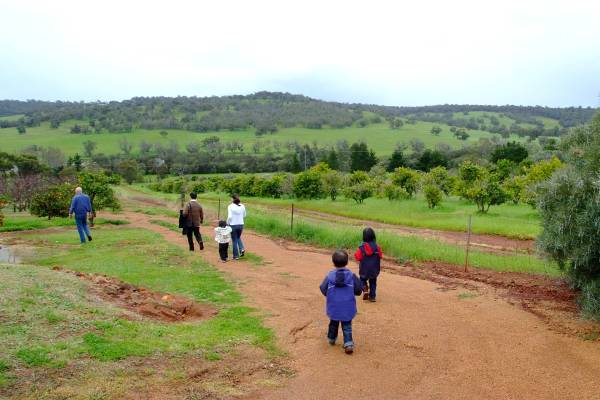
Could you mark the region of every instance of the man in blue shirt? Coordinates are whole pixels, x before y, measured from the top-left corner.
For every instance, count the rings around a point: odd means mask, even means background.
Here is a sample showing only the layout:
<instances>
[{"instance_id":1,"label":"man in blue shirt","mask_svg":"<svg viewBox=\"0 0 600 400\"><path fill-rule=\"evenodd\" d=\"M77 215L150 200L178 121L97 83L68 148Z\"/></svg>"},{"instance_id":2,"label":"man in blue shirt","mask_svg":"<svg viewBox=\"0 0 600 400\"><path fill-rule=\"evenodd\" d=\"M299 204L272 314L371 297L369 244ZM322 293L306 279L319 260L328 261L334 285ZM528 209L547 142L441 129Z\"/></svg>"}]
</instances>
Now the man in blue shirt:
<instances>
[{"instance_id":1,"label":"man in blue shirt","mask_svg":"<svg viewBox=\"0 0 600 400\"><path fill-rule=\"evenodd\" d=\"M89 241L93 241L87 223L87 214L92 212L90 197L82 193L82 187L76 187L76 195L73 197L69 211L69 218L74 214L77 228L80 238L82 244L86 242L86 236Z\"/></svg>"}]
</instances>

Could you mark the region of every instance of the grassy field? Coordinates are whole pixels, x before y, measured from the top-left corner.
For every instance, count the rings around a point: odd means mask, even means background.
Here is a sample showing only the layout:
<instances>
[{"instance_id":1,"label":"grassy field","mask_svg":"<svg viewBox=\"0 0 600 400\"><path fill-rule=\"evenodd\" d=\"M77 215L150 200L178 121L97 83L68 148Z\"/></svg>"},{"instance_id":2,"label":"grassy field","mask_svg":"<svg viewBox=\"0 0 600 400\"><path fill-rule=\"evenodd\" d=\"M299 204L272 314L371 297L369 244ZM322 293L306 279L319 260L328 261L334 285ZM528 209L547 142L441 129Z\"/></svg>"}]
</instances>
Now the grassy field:
<instances>
[{"instance_id":1,"label":"grassy field","mask_svg":"<svg viewBox=\"0 0 600 400\"><path fill-rule=\"evenodd\" d=\"M146 230L119 227L96 229L93 241L85 246L77 245L72 232L51 233L36 239L24 238L38 250L38 257L27 262L41 266L19 265L0 265L0 308L4 317L0 320L0 397L16 389L21 398L120 398L137 387L145 390L148 382L172 385L187 376L184 365L188 359L220 360L241 345L261 348L268 354L276 354L272 331L263 327L261 319L253 310L243 305L241 296L223 275L199 259L191 257L175 246L168 244L158 235ZM208 320L173 324L124 318L121 310L88 294L88 284L75 276L45 268L58 265L76 271L105 274L156 291L182 295L197 301L209 303L219 310L218 316ZM23 385L23 376L37 376L35 385ZM157 358L161 359L157 367L143 362ZM169 372L165 377L157 368L169 365ZM132 357L139 361L131 364L128 360Z\"/></svg>"},{"instance_id":2,"label":"grassy field","mask_svg":"<svg viewBox=\"0 0 600 400\"><path fill-rule=\"evenodd\" d=\"M385 223L440 230L465 232L467 224L468 216L472 214L472 229L473 233L490 234L522 239L534 239L540 232L538 213L528 205L520 205L506 204L491 207L489 212L485 214L477 213L475 205L455 197L444 198L441 205L432 210L428 208L425 200L421 195L409 200L391 201L385 199L369 198L361 205L352 200L341 197L334 201L328 199L310 200L257 198L247 197L243 199L246 203L259 205L285 207L287 213L292 203L297 208L316 211L359 219L377 221ZM221 198L225 203L229 201L228 195L221 193L202 193L201 198L216 199Z\"/></svg>"},{"instance_id":3,"label":"grassy field","mask_svg":"<svg viewBox=\"0 0 600 400\"><path fill-rule=\"evenodd\" d=\"M75 224L73 219L58 217L53 218L49 220L43 216L42 218L33 216L27 213L14 213L11 211L4 211L5 216L4 225L0 227L0 232L6 232L30 230L67 226L74 226ZM120 225L127 224L127 221L115 219L96 218L94 222L99 225L107 224L114 225Z\"/></svg>"},{"instance_id":4,"label":"grassy field","mask_svg":"<svg viewBox=\"0 0 600 400\"><path fill-rule=\"evenodd\" d=\"M354 249L361 241L361 231L343 223L307 221L300 216L296 217L293 231L290 230L290 221L289 216L252 202L256 199L246 199L245 203L248 208L247 227L260 233L275 237L280 237L327 248L339 248ZM463 264L465 253L463 247L444 243L436 240L419 238L415 236L402 236L388 232L379 232L378 241L385 250L386 254L395 258L402 262L407 260L420 261L438 261L456 264ZM471 251L470 256L470 265L480 268L486 268L501 271L512 271L545 274L555 276L561 274L556 265L533 255L501 255L475 251ZM178 195L152 192L148 190L142 190L149 195L167 201L177 201ZM202 196L200 200L206 209L216 212L217 204L212 197ZM225 212L226 202L221 203L221 213ZM124 188L123 193L128 191Z\"/></svg>"},{"instance_id":5,"label":"grassy field","mask_svg":"<svg viewBox=\"0 0 600 400\"><path fill-rule=\"evenodd\" d=\"M15 128L0 128L0 141L2 145L2 151L16 152L32 145L59 147L66 155L83 154L83 142L89 140L97 142L98 146L95 152L109 154L119 153L119 141L125 138L134 145L133 152L137 152L139 143L144 140L149 143L160 143L166 146L172 141L177 142L182 150L187 143L201 140L209 136L218 135L223 142L236 140L245 144L245 153L252 153L252 144L258 140L265 142L275 140L281 143L284 152L283 144L289 141L310 144L316 141L320 146L333 145L338 141L344 139L351 143L363 140L379 155L390 155L398 143L409 143L411 139L420 139L428 147L434 147L439 143L446 143L454 147L461 147L465 142L457 139L451 134L447 125L424 122L418 122L414 125L406 124L399 130L392 130L386 123L371 125L364 128L352 127L340 129L325 128L320 130L300 128L285 128L274 134L258 138L253 130L200 133L180 130L168 130L168 137L163 137L159 134L160 130L147 130L139 129L127 134L117 134L107 133L83 135L69 133L70 129L77 121L67 121L56 129L51 129L48 122L38 127L27 128L27 133L20 136ZM493 137L492 133L481 131L471 131L467 143L476 141L482 137ZM443 131L439 136L430 135L430 129L435 125L442 127ZM523 140L515 136L512 140Z\"/></svg>"}]
</instances>

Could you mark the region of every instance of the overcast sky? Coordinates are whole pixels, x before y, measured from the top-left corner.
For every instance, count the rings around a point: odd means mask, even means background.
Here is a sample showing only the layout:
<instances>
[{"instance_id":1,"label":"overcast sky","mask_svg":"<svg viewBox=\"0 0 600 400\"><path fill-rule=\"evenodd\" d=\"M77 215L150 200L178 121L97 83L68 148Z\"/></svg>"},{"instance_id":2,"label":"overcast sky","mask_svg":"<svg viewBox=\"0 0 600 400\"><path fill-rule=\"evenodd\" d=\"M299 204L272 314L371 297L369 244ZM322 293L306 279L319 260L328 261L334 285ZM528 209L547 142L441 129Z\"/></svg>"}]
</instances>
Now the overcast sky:
<instances>
[{"instance_id":1,"label":"overcast sky","mask_svg":"<svg viewBox=\"0 0 600 400\"><path fill-rule=\"evenodd\" d=\"M572 105L599 106L600 88L600 1L563 0L429 1L228 0L224 1L61 1L0 0L0 99L92 100L119 100L137 96L153 96L246 94L262 90L291 92L327 100L395 105L423 105L449 103L568 106Z\"/></svg>"}]
</instances>

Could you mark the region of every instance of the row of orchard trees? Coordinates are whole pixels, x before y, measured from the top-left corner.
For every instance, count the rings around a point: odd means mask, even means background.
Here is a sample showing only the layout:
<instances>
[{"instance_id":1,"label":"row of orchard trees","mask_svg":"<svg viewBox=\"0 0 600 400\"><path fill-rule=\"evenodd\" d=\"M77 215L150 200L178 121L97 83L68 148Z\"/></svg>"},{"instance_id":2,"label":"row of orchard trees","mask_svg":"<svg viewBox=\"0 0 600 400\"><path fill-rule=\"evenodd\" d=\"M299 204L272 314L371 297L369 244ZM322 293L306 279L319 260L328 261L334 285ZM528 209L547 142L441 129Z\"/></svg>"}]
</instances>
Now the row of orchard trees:
<instances>
[{"instance_id":1,"label":"row of orchard trees","mask_svg":"<svg viewBox=\"0 0 600 400\"><path fill-rule=\"evenodd\" d=\"M387 173L380 165L373 168L368 172L358 171L351 173L342 173L332 169L325 163L320 163L306 171L296 174L282 173L268 176L254 174L231 176L193 177L189 180L184 177L173 177L149 184L150 188L157 191L178 193L190 191L235 193L244 196L309 199L330 198L333 202L341 195L360 203L371 197L387 198L391 201L409 199L421 192L429 208L436 208L442 201L445 196L455 195L473 202L479 212L486 213L491 206L510 201L514 203L524 202L535 206L537 185L549 178L555 170L564 166L560 160L555 158L532 164L517 165L509 160L501 159L497 163L484 167L469 161L464 161L454 173L441 166L433 168L427 172L417 171L404 166Z\"/></svg>"},{"instance_id":2,"label":"row of orchard trees","mask_svg":"<svg viewBox=\"0 0 600 400\"><path fill-rule=\"evenodd\" d=\"M4 223L2 208L8 205L12 207L13 212L30 211L33 215L51 218L61 216L67 216L70 203L75 188L78 184L89 195L96 210L106 208L119 209L119 203L111 186L119 183L120 178L116 176L110 176L101 171L75 171L71 174L57 174L45 165L39 163L35 156L27 155L14 155L6 153L0 153L0 226Z\"/></svg>"}]
</instances>

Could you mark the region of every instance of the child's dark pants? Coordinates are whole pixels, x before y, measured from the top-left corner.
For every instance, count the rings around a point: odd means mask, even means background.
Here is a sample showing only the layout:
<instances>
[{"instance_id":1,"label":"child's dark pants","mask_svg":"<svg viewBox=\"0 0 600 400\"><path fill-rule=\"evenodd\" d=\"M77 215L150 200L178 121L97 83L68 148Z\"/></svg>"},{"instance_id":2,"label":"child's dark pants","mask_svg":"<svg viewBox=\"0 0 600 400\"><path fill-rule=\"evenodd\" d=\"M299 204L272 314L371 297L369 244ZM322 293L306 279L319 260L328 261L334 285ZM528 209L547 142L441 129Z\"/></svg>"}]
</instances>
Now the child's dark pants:
<instances>
[{"instance_id":1,"label":"child's dark pants","mask_svg":"<svg viewBox=\"0 0 600 400\"><path fill-rule=\"evenodd\" d=\"M219 243L219 253L221 260L225 261L228 257L228 251L229 243Z\"/></svg>"},{"instance_id":2,"label":"child's dark pants","mask_svg":"<svg viewBox=\"0 0 600 400\"><path fill-rule=\"evenodd\" d=\"M337 338L338 334L338 328L340 323L341 323L344 340L344 347L353 346L352 329L352 321L340 321L330 320L327 337L334 342Z\"/></svg>"},{"instance_id":3,"label":"child's dark pants","mask_svg":"<svg viewBox=\"0 0 600 400\"><path fill-rule=\"evenodd\" d=\"M365 288L367 287L367 283L368 281L369 291L369 296L372 300L376 298L377 278L371 278L367 279L367 278L360 277L360 279L362 283Z\"/></svg>"}]
</instances>

